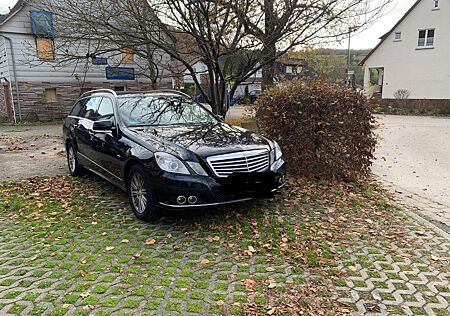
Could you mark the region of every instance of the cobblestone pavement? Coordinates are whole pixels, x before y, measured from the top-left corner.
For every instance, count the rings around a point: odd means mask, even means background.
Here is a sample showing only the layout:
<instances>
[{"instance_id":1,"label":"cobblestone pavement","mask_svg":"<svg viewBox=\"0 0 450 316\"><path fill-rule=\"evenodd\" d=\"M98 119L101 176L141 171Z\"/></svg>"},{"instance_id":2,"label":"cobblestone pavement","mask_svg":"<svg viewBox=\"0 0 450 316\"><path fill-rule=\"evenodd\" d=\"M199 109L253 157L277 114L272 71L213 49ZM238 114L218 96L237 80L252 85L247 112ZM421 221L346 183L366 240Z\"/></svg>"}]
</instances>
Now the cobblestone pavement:
<instances>
[{"instance_id":1,"label":"cobblestone pavement","mask_svg":"<svg viewBox=\"0 0 450 316\"><path fill-rule=\"evenodd\" d=\"M52 185L52 180L34 180L16 185L18 190L5 183L0 197L0 315L140 315L144 314L185 315L239 315L247 313L266 315L289 314L279 309L288 293L306 286L317 286L310 296L297 297L292 305L304 306L313 315L320 313L313 300L323 296L331 305L320 306L337 314L404 315L450 315L450 241L446 235L432 229L431 225L412 217L387 201L378 199L373 206L356 198L351 200L352 207L341 214L338 210L315 204L310 208L306 196L281 197L271 202L254 202L230 209L187 214L173 214L155 223L144 223L134 219L129 210L125 195L102 181L89 176L78 181L62 179ZM312 232L327 234L330 238L319 244L311 243L317 238ZM370 209L371 216L363 215L358 221L354 212L361 212L361 208ZM293 205L304 205L293 214L283 211ZM280 242L264 236L281 231ZM227 218L231 211L237 220L228 225ZM301 242L289 251L294 238ZM82 187L71 196L72 189ZM335 229L342 239L333 235ZM254 238L261 239L261 244L256 243ZM336 190L336 198L342 194Z\"/></svg>"}]
</instances>

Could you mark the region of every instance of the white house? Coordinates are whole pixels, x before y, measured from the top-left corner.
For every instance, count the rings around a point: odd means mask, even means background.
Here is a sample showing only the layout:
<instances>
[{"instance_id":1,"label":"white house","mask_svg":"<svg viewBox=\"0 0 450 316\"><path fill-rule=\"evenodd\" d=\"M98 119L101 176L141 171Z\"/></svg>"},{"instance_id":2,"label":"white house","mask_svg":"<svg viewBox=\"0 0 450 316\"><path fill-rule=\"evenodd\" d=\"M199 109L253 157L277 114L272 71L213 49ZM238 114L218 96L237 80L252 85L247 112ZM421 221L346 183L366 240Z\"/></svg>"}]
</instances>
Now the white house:
<instances>
[{"instance_id":1,"label":"white house","mask_svg":"<svg viewBox=\"0 0 450 316\"><path fill-rule=\"evenodd\" d=\"M360 63L365 66L364 87L369 94L380 91L383 99L390 99L399 98L399 90L407 93L409 99L415 100L422 99L438 99L450 100L450 2L446 0L418 0L395 25L390 31L381 37L378 45ZM379 73L378 80L370 79L374 77L374 73Z\"/></svg>"},{"instance_id":2,"label":"white house","mask_svg":"<svg viewBox=\"0 0 450 316\"><path fill-rule=\"evenodd\" d=\"M19 0L7 15L0 15L0 116L4 116L6 107L5 92L9 89L14 105L15 119L33 119L46 120L64 117L80 94L90 89L107 88L118 90L151 90L151 80L140 74L139 70L143 60L129 52L118 52L114 54L92 58L80 63L71 62L63 64L57 62L58 54L53 47L59 39L52 36L54 16L52 12L39 11L28 4L28 1ZM163 87L170 87L171 83L169 76L165 76L159 85ZM162 58L162 63L169 63L169 56ZM40 35L44 27L45 36Z\"/></svg>"}]
</instances>

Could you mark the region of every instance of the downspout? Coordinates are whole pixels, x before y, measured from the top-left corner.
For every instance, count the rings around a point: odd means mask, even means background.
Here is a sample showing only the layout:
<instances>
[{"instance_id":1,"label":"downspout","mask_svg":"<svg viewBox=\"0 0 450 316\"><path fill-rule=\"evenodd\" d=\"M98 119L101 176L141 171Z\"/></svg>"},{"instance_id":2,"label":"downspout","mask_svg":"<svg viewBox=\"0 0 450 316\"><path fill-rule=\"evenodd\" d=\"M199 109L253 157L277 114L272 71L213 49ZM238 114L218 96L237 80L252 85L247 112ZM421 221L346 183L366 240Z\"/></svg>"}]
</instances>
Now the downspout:
<instances>
[{"instance_id":1,"label":"downspout","mask_svg":"<svg viewBox=\"0 0 450 316\"><path fill-rule=\"evenodd\" d=\"M17 78L17 72L16 68L14 52L12 39L4 35L0 35L8 41L10 46L13 70L16 93L17 102L18 108L19 120L22 120L21 105L19 88L19 84Z\"/></svg>"}]
</instances>

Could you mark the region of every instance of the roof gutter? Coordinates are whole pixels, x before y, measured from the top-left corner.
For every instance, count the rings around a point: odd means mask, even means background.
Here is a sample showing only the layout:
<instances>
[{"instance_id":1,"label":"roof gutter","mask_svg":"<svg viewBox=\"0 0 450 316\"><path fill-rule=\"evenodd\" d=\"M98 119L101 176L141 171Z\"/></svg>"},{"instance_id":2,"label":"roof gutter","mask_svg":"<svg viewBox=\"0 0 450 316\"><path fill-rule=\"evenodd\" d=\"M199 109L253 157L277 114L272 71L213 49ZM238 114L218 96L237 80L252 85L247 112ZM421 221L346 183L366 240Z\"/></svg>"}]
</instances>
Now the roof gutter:
<instances>
[{"instance_id":1,"label":"roof gutter","mask_svg":"<svg viewBox=\"0 0 450 316\"><path fill-rule=\"evenodd\" d=\"M18 108L19 120L22 120L22 115L21 106L20 95L19 86L16 67L14 51L12 39L4 35L0 34L0 35L8 41L10 46L13 70L15 86L15 90L17 101Z\"/></svg>"}]
</instances>

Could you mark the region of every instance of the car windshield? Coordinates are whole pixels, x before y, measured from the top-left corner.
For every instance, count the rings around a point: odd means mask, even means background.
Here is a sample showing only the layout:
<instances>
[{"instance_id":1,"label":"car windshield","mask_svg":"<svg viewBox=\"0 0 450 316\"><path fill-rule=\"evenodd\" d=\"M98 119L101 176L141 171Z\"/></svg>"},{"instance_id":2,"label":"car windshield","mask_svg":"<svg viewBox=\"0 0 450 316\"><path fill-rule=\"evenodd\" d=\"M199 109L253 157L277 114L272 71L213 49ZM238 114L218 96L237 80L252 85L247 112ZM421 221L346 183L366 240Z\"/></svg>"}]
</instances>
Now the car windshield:
<instances>
[{"instance_id":1,"label":"car windshield","mask_svg":"<svg viewBox=\"0 0 450 316\"><path fill-rule=\"evenodd\" d=\"M119 98L119 111L123 121L128 127L145 126L175 125L186 124L208 124L217 123L217 119L213 115L200 105L193 101L187 98L176 96L146 95L139 95L135 96L125 96Z\"/></svg>"}]
</instances>

